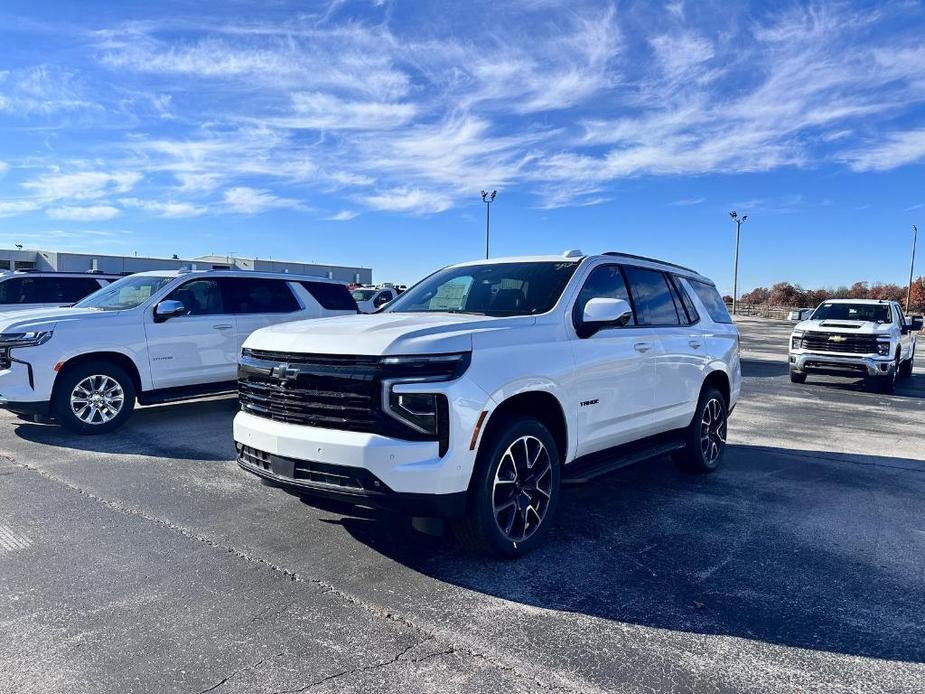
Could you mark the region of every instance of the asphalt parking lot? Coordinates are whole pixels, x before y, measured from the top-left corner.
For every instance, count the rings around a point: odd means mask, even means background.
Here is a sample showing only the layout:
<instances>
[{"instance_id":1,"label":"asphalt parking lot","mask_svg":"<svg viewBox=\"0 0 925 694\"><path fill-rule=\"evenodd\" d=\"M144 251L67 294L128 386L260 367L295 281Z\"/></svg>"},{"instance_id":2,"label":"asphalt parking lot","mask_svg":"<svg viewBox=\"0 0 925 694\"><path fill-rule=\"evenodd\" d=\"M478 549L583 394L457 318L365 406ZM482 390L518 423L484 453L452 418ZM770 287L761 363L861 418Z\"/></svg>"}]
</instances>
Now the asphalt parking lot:
<instances>
[{"instance_id":1,"label":"asphalt parking lot","mask_svg":"<svg viewBox=\"0 0 925 694\"><path fill-rule=\"evenodd\" d=\"M789 384L785 354L789 323L743 319L744 394L730 422L730 446L724 468L709 477L685 477L665 458L626 468L588 486L567 490L550 543L520 562L494 562L466 554L450 540L416 534L404 519L308 504L243 473L233 461L234 398L143 408L122 432L88 439L0 414L0 692L356 692L729 691L922 692L925 677L925 360L892 396L865 392L856 382L812 377L806 385Z\"/></svg>"}]
</instances>

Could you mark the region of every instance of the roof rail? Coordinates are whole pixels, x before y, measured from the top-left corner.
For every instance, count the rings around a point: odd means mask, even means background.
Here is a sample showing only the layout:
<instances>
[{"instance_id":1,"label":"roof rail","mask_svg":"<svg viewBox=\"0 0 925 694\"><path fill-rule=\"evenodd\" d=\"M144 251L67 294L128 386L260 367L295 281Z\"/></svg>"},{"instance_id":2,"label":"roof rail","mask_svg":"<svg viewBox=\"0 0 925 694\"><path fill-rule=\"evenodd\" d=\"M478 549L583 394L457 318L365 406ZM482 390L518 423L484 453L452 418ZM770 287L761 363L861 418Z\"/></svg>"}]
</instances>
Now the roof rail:
<instances>
[{"instance_id":1,"label":"roof rail","mask_svg":"<svg viewBox=\"0 0 925 694\"><path fill-rule=\"evenodd\" d=\"M698 272L688 267L674 263L650 257L620 252L610 251L602 253L602 255L623 257L656 263L673 267L696 274L701 274Z\"/></svg>"}]
</instances>

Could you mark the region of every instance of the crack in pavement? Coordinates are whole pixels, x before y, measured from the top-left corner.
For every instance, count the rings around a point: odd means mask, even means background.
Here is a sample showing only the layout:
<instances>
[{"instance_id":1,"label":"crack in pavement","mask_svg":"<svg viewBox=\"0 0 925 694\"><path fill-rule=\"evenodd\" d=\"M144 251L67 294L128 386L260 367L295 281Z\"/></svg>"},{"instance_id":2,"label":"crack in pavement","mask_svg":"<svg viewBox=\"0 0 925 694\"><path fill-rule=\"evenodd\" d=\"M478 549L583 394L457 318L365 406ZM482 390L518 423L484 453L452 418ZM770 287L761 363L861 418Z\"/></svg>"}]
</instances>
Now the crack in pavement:
<instances>
[{"instance_id":1,"label":"crack in pavement","mask_svg":"<svg viewBox=\"0 0 925 694\"><path fill-rule=\"evenodd\" d=\"M146 512L100 496L69 481L31 464L18 461L7 453L0 453L0 458L53 482L60 484L116 512L143 519L213 548L230 553L241 559L264 567L287 578L292 581L319 586L323 589L321 594L331 593L345 602L356 606L377 617L400 624L425 636L429 639L440 639L450 642L452 652L469 657L483 659L494 667L552 691L574 692L584 694L602 694L605 690L587 681L576 681L541 666L532 666L532 670L542 672L542 677L533 674L530 668L524 668L510 655L499 657L486 654L479 646L454 645L454 641L464 641L461 634L440 629L434 625L422 626L407 617L363 600L322 579L305 576L260 557L202 535L166 519L151 515ZM213 690L225 682L221 682L210 690L206 689L203 693Z\"/></svg>"},{"instance_id":2,"label":"crack in pavement","mask_svg":"<svg viewBox=\"0 0 925 694\"><path fill-rule=\"evenodd\" d=\"M282 656L285 652L281 652L271 656L266 656L255 663L252 664L234 671L222 679L217 683L205 689L199 691L198 694L206 694L215 690L222 686L241 672L258 667L268 659Z\"/></svg>"}]
</instances>

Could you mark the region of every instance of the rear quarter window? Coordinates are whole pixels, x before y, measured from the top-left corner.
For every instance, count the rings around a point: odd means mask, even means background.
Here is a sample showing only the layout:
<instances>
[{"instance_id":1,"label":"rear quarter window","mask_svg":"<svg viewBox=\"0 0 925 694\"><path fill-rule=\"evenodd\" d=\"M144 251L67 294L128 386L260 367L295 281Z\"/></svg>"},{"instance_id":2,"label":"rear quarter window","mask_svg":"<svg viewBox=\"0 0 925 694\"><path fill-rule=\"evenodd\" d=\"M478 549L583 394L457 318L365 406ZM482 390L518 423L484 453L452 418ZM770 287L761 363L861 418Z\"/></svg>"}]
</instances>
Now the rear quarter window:
<instances>
[{"instance_id":1,"label":"rear quarter window","mask_svg":"<svg viewBox=\"0 0 925 694\"><path fill-rule=\"evenodd\" d=\"M697 295L706 308L712 320L717 323L731 323L733 322L719 293L713 285L688 278L688 283Z\"/></svg>"},{"instance_id":2,"label":"rear quarter window","mask_svg":"<svg viewBox=\"0 0 925 694\"><path fill-rule=\"evenodd\" d=\"M325 310L332 310L357 311L357 304L350 292L345 285L331 282L320 282L304 281L300 283Z\"/></svg>"}]
</instances>

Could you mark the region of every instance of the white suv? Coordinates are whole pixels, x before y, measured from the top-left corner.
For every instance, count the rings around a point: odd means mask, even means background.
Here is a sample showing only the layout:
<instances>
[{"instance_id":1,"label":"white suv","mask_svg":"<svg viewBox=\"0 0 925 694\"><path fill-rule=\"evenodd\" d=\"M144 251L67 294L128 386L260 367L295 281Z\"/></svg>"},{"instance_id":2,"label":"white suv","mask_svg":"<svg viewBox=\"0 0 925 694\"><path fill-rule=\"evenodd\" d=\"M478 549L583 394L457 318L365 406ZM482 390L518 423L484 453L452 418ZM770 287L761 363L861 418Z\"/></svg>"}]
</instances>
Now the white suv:
<instances>
[{"instance_id":1,"label":"white suv","mask_svg":"<svg viewBox=\"0 0 925 694\"><path fill-rule=\"evenodd\" d=\"M480 261L444 268L414 286L377 314L282 325L257 331L245 341L239 372L240 411L233 422L239 466L263 478L306 495L322 495L359 504L403 509L415 517L450 517L460 539L475 550L512 557L535 548L553 520L562 484L587 480L628 463L670 451L688 471L711 472L724 455L727 417L740 393L739 336L712 281L684 267L624 254L583 255L572 250L565 255Z\"/></svg>"},{"instance_id":2,"label":"white suv","mask_svg":"<svg viewBox=\"0 0 925 694\"><path fill-rule=\"evenodd\" d=\"M42 418L50 416L78 433L101 433L118 427L130 416L136 400L145 404L233 390L241 344L253 330L286 321L358 312L346 285L315 277L243 271L152 271L124 277L68 308L39 309L0 316L0 406L21 415Z\"/></svg>"},{"instance_id":3,"label":"white suv","mask_svg":"<svg viewBox=\"0 0 925 694\"><path fill-rule=\"evenodd\" d=\"M379 310L383 306L392 301L398 296L399 292L395 287L359 287L353 290L352 295L357 304L359 313L373 313Z\"/></svg>"},{"instance_id":4,"label":"white suv","mask_svg":"<svg viewBox=\"0 0 925 694\"><path fill-rule=\"evenodd\" d=\"M96 273L78 273L31 271L15 271L0 274L0 313L50 307L55 307L72 304L118 279L120 275Z\"/></svg>"}]
</instances>

